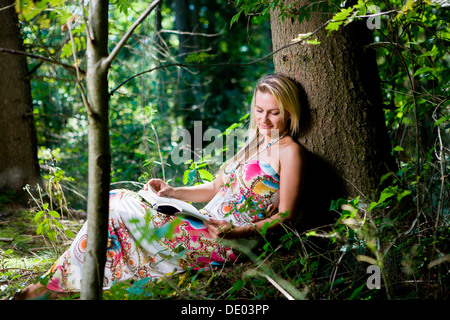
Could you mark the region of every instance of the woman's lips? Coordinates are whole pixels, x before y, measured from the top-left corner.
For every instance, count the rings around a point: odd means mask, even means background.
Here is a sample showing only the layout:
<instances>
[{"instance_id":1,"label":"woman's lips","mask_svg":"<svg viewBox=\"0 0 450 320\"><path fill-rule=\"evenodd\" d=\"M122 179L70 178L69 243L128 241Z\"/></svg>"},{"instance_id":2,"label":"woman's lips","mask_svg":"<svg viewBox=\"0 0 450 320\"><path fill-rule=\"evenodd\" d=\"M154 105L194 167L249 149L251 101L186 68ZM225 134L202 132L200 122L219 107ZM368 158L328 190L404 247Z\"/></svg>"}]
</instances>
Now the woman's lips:
<instances>
[{"instance_id":1,"label":"woman's lips","mask_svg":"<svg viewBox=\"0 0 450 320\"><path fill-rule=\"evenodd\" d=\"M260 128L264 129L268 129L272 127L267 125L261 124L259 124Z\"/></svg>"}]
</instances>

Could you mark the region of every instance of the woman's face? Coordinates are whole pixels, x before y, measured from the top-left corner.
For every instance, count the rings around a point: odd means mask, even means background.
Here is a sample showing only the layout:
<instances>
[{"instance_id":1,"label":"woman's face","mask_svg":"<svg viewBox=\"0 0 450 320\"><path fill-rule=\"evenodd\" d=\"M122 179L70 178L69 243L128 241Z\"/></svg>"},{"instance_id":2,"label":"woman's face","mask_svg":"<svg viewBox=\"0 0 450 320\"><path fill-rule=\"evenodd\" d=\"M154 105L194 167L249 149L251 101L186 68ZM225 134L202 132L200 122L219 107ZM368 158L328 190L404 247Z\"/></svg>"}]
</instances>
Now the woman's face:
<instances>
[{"instance_id":1,"label":"woman's face","mask_svg":"<svg viewBox=\"0 0 450 320\"><path fill-rule=\"evenodd\" d=\"M279 136L283 133L286 128L287 121L289 117L288 112L285 112L284 119L282 117L279 109L278 104L274 96L270 93L264 93L257 90L255 98L254 114L257 125L261 134L269 137L273 134L272 130L278 130L277 135Z\"/></svg>"}]
</instances>

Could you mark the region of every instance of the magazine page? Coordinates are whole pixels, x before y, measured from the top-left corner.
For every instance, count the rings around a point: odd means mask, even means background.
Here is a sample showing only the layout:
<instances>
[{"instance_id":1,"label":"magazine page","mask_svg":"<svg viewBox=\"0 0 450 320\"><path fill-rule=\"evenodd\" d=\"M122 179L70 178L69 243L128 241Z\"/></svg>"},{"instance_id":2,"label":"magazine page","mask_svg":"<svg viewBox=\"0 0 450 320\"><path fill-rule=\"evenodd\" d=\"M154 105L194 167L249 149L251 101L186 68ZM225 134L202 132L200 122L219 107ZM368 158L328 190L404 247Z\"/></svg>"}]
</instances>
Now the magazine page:
<instances>
[{"instance_id":1,"label":"magazine page","mask_svg":"<svg viewBox=\"0 0 450 320\"><path fill-rule=\"evenodd\" d=\"M137 193L141 196L147 201L154 207L157 208L160 206L172 206L178 210L176 211L181 211L180 214L188 216L189 215L201 220L208 221L209 217L202 215L194 206L189 203L174 198L164 197L159 197L153 189L149 188L148 190L141 190Z\"/></svg>"}]
</instances>

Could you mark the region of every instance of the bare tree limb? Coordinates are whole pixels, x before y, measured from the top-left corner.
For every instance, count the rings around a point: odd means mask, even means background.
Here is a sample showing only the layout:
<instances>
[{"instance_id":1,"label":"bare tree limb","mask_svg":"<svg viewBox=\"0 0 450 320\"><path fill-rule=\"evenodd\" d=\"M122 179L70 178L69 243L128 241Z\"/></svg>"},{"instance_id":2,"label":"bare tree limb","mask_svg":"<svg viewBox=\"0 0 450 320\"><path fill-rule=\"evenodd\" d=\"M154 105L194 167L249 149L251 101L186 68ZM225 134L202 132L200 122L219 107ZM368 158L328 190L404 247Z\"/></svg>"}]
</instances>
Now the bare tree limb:
<instances>
[{"instance_id":1,"label":"bare tree limb","mask_svg":"<svg viewBox=\"0 0 450 320\"><path fill-rule=\"evenodd\" d=\"M103 60L102 64L102 68L109 68L109 67L114 59L117 55L120 50L125 44L129 38L130 38L134 31L150 13L154 10L161 0L156 0L152 2L152 3L139 17L133 24L131 27L125 34L117 44L106 59Z\"/></svg>"},{"instance_id":2,"label":"bare tree limb","mask_svg":"<svg viewBox=\"0 0 450 320\"><path fill-rule=\"evenodd\" d=\"M121 86L135 78L147 73L149 73L159 69L174 67L193 68L208 68L219 67L242 66L249 66L263 61L277 53L293 45L295 45L305 40L306 38L300 40L296 40L260 58L253 61L248 62L236 63L228 63L206 64L191 64L175 63L163 65L146 70L136 74L133 76L125 80L117 86L112 90L110 91L110 95L114 94Z\"/></svg>"},{"instance_id":3,"label":"bare tree limb","mask_svg":"<svg viewBox=\"0 0 450 320\"><path fill-rule=\"evenodd\" d=\"M82 15L84 23L85 23L85 27L87 36L89 41L91 41L93 40L90 33L86 16L85 8L83 2L84 1L80 1L80 4L82 8L83 15Z\"/></svg>"},{"instance_id":4,"label":"bare tree limb","mask_svg":"<svg viewBox=\"0 0 450 320\"><path fill-rule=\"evenodd\" d=\"M7 10L11 8L15 7L16 3L15 2L9 5L4 6L6 7L2 7L1 6L0 11Z\"/></svg>"},{"instance_id":5,"label":"bare tree limb","mask_svg":"<svg viewBox=\"0 0 450 320\"><path fill-rule=\"evenodd\" d=\"M301 35L301 37L293 39L292 42L287 44L268 54L267 55L253 61L245 63L222 63L205 65L203 64L191 64L175 63L164 65L158 66L139 73L125 80L117 86L112 90L110 91L110 95L113 95L121 86L135 78L147 73L160 69L172 67L195 68L203 68L244 66L249 66L258 63L267 59L271 57L277 53L289 47L300 43L303 44L310 38L324 28L329 24L335 22L345 21L347 19L337 20L332 19L327 21L312 32ZM353 18L366 18L375 17L383 15L387 15L393 13L398 12L398 10L390 10L390 11L373 14L357 16ZM161 30L168 33L173 31L167 30ZM180 33L175 31L174 31L176 33Z\"/></svg>"},{"instance_id":6,"label":"bare tree limb","mask_svg":"<svg viewBox=\"0 0 450 320\"><path fill-rule=\"evenodd\" d=\"M163 33L169 33L181 35L201 36L206 37L214 37L219 36L223 34L223 32L221 32L213 34L199 33L191 32L187 32L175 30L174 30L163 29L158 32Z\"/></svg>"},{"instance_id":7,"label":"bare tree limb","mask_svg":"<svg viewBox=\"0 0 450 320\"><path fill-rule=\"evenodd\" d=\"M0 54L1 52L18 55L22 55L26 56L30 58L37 59L42 61L47 62L64 67L65 68L76 72L76 67L73 66L68 64L57 61L47 57L33 54L18 50L7 49L5 48L0 48ZM79 69L80 74L85 75L85 71Z\"/></svg>"},{"instance_id":8,"label":"bare tree limb","mask_svg":"<svg viewBox=\"0 0 450 320\"><path fill-rule=\"evenodd\" d=\"M68 29L72 46L72 52L75 64L76 74L76 83L81 95L83 103L86 108L87 112L89 116L93 116L93 113L88 100L85 92L81 83L81 79L80 72L77 60L76 52L73 35L70 23L72 22L67 22L66 24Z\"/></svg>"}]
</instances>

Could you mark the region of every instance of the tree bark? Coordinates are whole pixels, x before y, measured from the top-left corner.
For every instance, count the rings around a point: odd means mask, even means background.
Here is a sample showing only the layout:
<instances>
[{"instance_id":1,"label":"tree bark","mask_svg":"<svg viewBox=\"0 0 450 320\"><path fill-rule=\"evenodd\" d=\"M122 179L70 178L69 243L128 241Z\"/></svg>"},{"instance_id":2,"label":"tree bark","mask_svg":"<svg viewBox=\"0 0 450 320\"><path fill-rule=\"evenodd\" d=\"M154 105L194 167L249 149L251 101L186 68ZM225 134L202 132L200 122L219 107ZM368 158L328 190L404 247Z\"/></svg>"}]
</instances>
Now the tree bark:
<instances>
[{"instance_id":1,"label":"tree bark","mask_svg":"<svg viewBox=\"0 0 450 320\"><path fill-rule=\"evenodd\" d=\"M7 53L0 53L0 193L10 190L15 191L18 200L23 201L27 199L23 187L27 184L33 185L41 182L37 152L37 140L33 110L30 82L26 57ZM23 41L13 0L0 0L0 24L0 48L23 51Z\"/></svg>"},{"instance_id":2,"label":"tree bark","mask_svg":"<svg viewBox=\"0 0 450 320\"><path fill-rule=\"evenodd\" d=\"M108 55L107 47L108 35L108 0L91 0L89 4L89 34L91 38L87 40L87 69L86 78L89 106L88 112L89 116L88 130L89 148L88 203L87 212L88 224L87 239L81 293L81 300L96 300L101 299L104 274L104 267L106 259L106 252L109 208L110 171L111 161L109 131L109 101L107 77L109 66L105 66L104 61Z\"/></svg>"},{"instance_id":3,"label":"tree bark","mask_svg":"<svg viewBox=\"0 0 450 320\"><path fill-rule=\"evenodd\" d=\"M395 168L395 163L390 154L390 145L384 120L380 81L374 52L367 46L372 40L371 32L363 22L354 22L327 36L327 32L324 28L316 34L320 45L294 45L274 55L275 71L285 73L298 81L304 94L302 121L304 125L304 130L299 140L307 152L307 173L305 197L308 201L304 215L317 215L316 212L328 212L331 200L341 198L353 198L359 195L370 198L378 186L382 175ZM300 34L316 31L325 22L318 13L312 13L309 21L304 20L301 24L295 19L282 21L278 16L280 11L276 9L271 15L273 50L277 50ZM300 0L299 7L305 2Z\"/></svg>"},{"instance_id":4,"label":"tree bark","mask_svg":"<svg viewBox=\"0 0 450 320\"><path fill-rule=\"evenodd\" d=\"M81 300L98 300L102 298L102 293L108 234L109 200L111 161L109 130L109 108L108 73L111 63L137 27L151 12L159 4L159 0L154 0L133 24L108 55L108 8L109 2L105 0L91 0L89 4L89 25L87 31L87 65L86 80L88 95L88 102L85 101L89 120L88 124L89 154L88 164L89 168L88 183L88 206L87 211L88 225L83 276L81 287Z\"/></svg>"}]
</instances>

